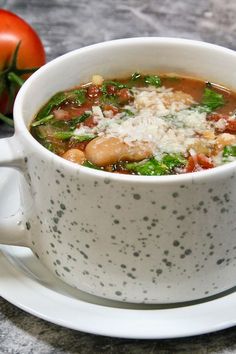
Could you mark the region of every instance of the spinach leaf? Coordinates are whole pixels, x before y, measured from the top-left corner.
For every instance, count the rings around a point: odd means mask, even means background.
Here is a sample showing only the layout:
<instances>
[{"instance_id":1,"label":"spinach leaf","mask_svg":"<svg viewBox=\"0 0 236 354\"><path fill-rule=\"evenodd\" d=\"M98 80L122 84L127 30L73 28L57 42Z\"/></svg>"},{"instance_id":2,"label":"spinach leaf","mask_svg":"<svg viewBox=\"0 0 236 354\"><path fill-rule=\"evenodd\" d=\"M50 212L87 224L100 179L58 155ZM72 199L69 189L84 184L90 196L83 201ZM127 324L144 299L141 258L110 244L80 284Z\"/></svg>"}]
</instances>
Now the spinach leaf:
<instances>
[{"instance_id":1,"label":"spinach leaf","mask_svg":"<svg viewBox=\"0 0 236 354\"><path fill-rule=\"evenodd\" d=\"M99 170L101 170L101 168L87 160L83 163L83 166Z\"/></svg>"},{"instance_id":2,"label":"spinach leaf","mask_svg":"<svg viewBox=\"0 0 236 354\"><path fill-rule=\"evenodd\" d=\"M118 107L119 105L119 100L118 96L110 95L109 95L105 93L104 92L100 98L100 102L103 104L112 105Z\"/></svg>"},{"instance_id":3,"label":"spinach leaf","mask_svg":"<svg viewBox=\"0 0 236 354\"><path fill-rule=\"evenodd\" d=\"M31 126L34 127L41 125L42 125L49 122L50 121L55 117L51 114L52 115L48 115L47 117L42 118L39 120L33 122Z\"/></svg>"},{"instance_id":4,"label":"spinach leaf","mask_svg":"<svg viewBox=\"0 0 236 354\"><path fill-rule=\"evenodd\" d=\"M154 158L152 158L147 161L143 163L135 163L137 162L131 163L127 163L125 166L127 169L132 171L140 175L147 175L149 176L162 175L166 174L166 170L167 170L166 166L162 164Z\"/></svg>"},{"instance_id":5,"label":"spinach leaf","mask_svg":"<svg viewBox=\"0 0 236 354\"><path fill-rule=\"evenodd\" d=\"M81 104L85 103L86 99L86 91L83 89L76 89L68 92L68 96L67 98L71 100L73 100L73 102L79 105L83 105Z\"/></svg>"},{"instance_id":6,"label":"spinach leaf","mask_svg":"<svg viewBox=\"0 0 236 354\"><path fill-rule=\"evenodd\" d=\"M157 87L160 87L162 83L161 82L160 76L159 78L157 75L153 75L151 76L146 76L144 80L146 84Z\"/></svg>"},{"instance_id":7,"label":"spinach leaf","mask_svg":"<svg viewBox=\"0 0 236 354\"><path fill-rule=\"evenodd\" d=\"M207 88L205 88L203 95L201 106L206 107L207 110L211 112L225 104L225 101L223 95L211 89Z\"/></svg>"},{"instance_id":8,"label":"spinach leaf","mask_svg":"<svg viewBox=\"0 0 236 354\"><path fill-rule=\"evenodd\" d=\"M140 175L149 175L147 176L163 175L170 174L173 169L177 167L179 167L185 164L186 162L185 158L181 155L177 154L169 155L171 154L167 154L159 161L157 160L153 157L143 163L138 162L134 163L128 163L124 166L128 169Z\"/></svg>"},{"instance_id":9,"label":"spinach leaf","mask_svg":"<svg viewBox=\"0 0 236 354\"><path fill-rule=\"evenodd\" d=\"M232 146L225 146L223 150L223 157L227 157L231 156L236 157L236 146L234 145Z\"/></svg>"},{"instance_id":10,"label":"spinach leaf","mask_svg":"<svg viewBox=\"0 0 236 354\"><path fill-rule=\"evenodd\" d=\"M81 115L77 117L75 117L66 123L70 126L70 129L74 130L78 124L84 122L87 118L91 116L91 113L88 113L86 112Z\"/></svg>"},{"instance_id":11,"label":"spinach leaf","mask_svg":"<svg viewBox=\"0 0 236 354\"><path fill-rule=\"evenodd\" d=\"M54 95L43 107L39 112L36 119L40 119L45 117L49 115L53 109L59 106L64 103L68 100L73 100L76 104L81 105L85 102L86 98L86 91L83 89L77 89L66 92L59 92Z\"/></svg>"},{"instance_id":12,"label":"spinach leaf","mask_svg":"<svg viewBox=\"0 0 236 354\"><path fill-rule=\"evenodd\" d=\"M127 109L123 109L122 112L123 112L128 116L134 116L135 115L131 110Z\"/></svg>"},{"instance_id":13,"label":"spinach leaf","mask_svg":"<svg viewBox=\"0 0 236 354\"><path fill-rule=\"evenodd\" d=\"M77 135L73 133L75 132L67 131L59 131L61 132L56 132L54 135L54 137L62 140L67 140L73 137L73 139L79 142L81 142L91 140L97 136L91 134L85 135Z\"/></svg>"},{"instance_id":14,"label":"spinach leaf","mask_svg":"<svg viewBox=\"0 0 236 354\"><path fill-rule=\"evenodd\" d=\"M47 116L51 113L52 109L60 105L66 101L67 99L67 95L63 92L59 92L52 97L47 104L42 107L42 108L39 112L37 116L37 120L43 118Z\"/></svg>"},{"instance_id":15,"label":"spinach leaf","mask_svg":"<svg viewBox=\"0 0 236 354\"><path fill-rule=\"evenodd\" d=\"M169 155L171 154L166 154L162 159L162 163L166 165L169 171L170 170L171 170L182 165L185 165L186 163L186 159L180 154L175 154Z\"/></svg>"},{"instance_id":16,"label":"spinach leaf","mask_svg":"<svg viewBox=\"0 0 236 354\"><path fill-rule=\"evenodd\" d=\"M109 80L111 81L104 81L101 87L101 91L103 95L103 99L105 95L105 97L110 97L115 95L113 94L108 93L107 88L107 86L114 86L118 89L126 88L129 87L125 84L121 83L117 81L113 81Z\"/></svg>"}]
</instances>

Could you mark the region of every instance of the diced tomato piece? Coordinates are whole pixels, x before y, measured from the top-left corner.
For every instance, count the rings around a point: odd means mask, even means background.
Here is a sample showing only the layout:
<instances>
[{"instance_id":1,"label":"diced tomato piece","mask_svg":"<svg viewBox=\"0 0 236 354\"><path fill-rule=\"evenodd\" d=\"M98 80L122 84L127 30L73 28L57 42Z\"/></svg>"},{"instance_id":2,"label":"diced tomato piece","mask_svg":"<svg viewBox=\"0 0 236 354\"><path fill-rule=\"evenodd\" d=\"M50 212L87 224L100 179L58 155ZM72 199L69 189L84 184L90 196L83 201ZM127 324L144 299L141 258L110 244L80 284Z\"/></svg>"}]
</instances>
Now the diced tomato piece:
<instances>
[{"instance_id":1,"label":"diced tomato piece","mask_svg":"<svg viewBox=\"0 0 236 354\"><path fill-rule=\"evenodd\" d=\"M84 125L91 128L97 125L97 123L95 121L93 116L88 117L84 122L83 125Z\"/></svg>"},{"instance_id":2,"label":"diced tomato piece","mask_svg":"<svg viewBox=\"0 0 236 354\"><path fill-rule=\"evenodd\" d=\"M53 112L54 116L56 120L62 120L66 121L71 119L71 117L68 111L61 109L54 109Z\"/></svg>"},{"instance_id":3,"label":"diced tomato piece","mask_svg":"<svg viewBox=\"0 0 236 354\"><path fill-rule=\"evenodd\" d=\"M117 88L115 86L111 85L107 85L106 88L107 92L109 95L113 95L116 94L117 90Z\"/></svg>"},{"instance_id":4,"label":"diced tomato piece","mask_svg":"<svg viewBox=\"0 0 236 354\"><path fill-rule=\"evenodd\" d=\"M70 114L70 118L73 118L79 116L83 114L87 111L91 111L92 105L92 103L86 103L79 107L73 107L69 109L68 110Z\"/></svg>"},{"instance_id":5,"label":"diced tomato piece","mask_svg":"<svg viewBox=\"0 0 236 354\"><path fill-rule=\"evenodd\" d=\"M88 87L87 92L87 96L90 98L94 99L100 96L101 95L101 91L99 87L95 85L92 85Z\"/></svg>"},{"instance_id":6,"label":"diced tomato piece","mask_svg":"<svg viewBox=\"0 0 236 354\"><path fill-rule=\"evenodd\" d=\"M235 134L236 132L236 120L228 120L226 126L224 130L224 132Z\"/></svg>"},{"instance_id":7,"label":"diced tomato piece","mask_svg":"<svg viewBox=\"0 0 236 354\"><path fill-rule=\"evenodd\" d=\"M112 111L114 115L118 113L119 111L120 110L116 107L112 105L104 105L104 107L103 107L105 111Z\"/></svg>"},{"instance_id":8,"label":"diced tomato piece","mask_svg":"<svg viewBox=\"0 0 236 354\"><path fill-rule=\"evenodd\" d=\"M188 162L186 168L186 173L198 171L201 169L209 169L214 167L214 165L210 158L201 153L199 154L194 155L196 156L191 156L188 158Z\"/></svg>"},{"instance_id":9,"label":"diced tomato piece","mask_svg":"<svg viewBox=\"0 0 236 354\"><path fill-rule=\"evenodd\" d=\"M213 164L211 159L203 154L201 154L201 153L197 155L197 161L200 166L204 169L206 169L213 168L214 166L214 164Z\"/></svg>"},{"instance_id":10,"label":"diced tomato piece","mask_svg":"<svg viewBox=\"0 0 236 354\"><path fill-rule=\"evenodd\" d=\"M195 163L195 162L192 156L189 156L188 161L186 167L186 172L189 173L194 171L196 166Z\"/></svg>"},{"instance_id":11,"label":"diced tomato piece","mask_svg":"<svg viewBox=\"0 0 236 354\"><path fill-rule=\"evenodd\" d=\"M121 103L124 103L129 101L132 96L131 95L128 89L127 88L124 88L120 89L117 93L117 94L119 98Z\"/></svg>"},{"instance_id":12,"label":"diced tomato piece","mask_svg":"<svg viewBox=\"0 0 236 354\"><path fill-rule=\"evenodd\" d=\"M221 119L223 119L228 120L229 118L229 116L225 114L216 113L212 113L208 115L207 118L208 120L217 122L218 121Z\"/></svg>"}]
</instances>

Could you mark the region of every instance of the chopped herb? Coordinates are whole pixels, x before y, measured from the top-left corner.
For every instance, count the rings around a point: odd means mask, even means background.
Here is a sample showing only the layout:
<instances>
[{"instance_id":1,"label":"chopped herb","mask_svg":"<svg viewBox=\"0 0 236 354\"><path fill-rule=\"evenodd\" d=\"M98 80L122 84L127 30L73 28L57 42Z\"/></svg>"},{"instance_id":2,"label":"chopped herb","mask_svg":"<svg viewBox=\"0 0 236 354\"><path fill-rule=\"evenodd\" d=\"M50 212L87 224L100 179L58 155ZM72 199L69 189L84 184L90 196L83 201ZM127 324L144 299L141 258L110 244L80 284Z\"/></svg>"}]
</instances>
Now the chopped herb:
<instances>
[{"instance_id":1,"label":"chopped herb","mask_svg":"<svg viewBox=\"0 0 236 354\"><path fill-rule=\"evenodd\" d=\"M210 82L206 82L206 87L211 88L212 88L212 83Z\"/></svg>"},{"instance_id":2,"label":"chopped herb","mask_svg":"<svg viewBox=\"0 0 236 354\"><path fill-rule=\"evenodd\" d=\"M46 140L42 140L41 143L45 148L54 153L56 153L56 151L52 143Z\"/></svg>"},{"instance_id":3,"label":"chopped herb","mask_svg":"<svg viewBox=\"0 0 236 354\"><path fill-rule=\"evenodd\" d=\"M81 142L89 140L91 140L97 136L91 134L85 135L77 135L73 132L69 131L62 131L60 132L56 132L54 135L54 137L62 140L66 140L72 138L77 141Z\"/></svg>"},{"instance_id":4,"label":"chopped herb","mask_svg":"<svg viewBox=\"0 0 236 354\"><path fill-rule=\"evenodd\" d=\"M71 99L76 103L76 104L81 105L84 103L85 103L86 99L86 91L83 89L77 89L73 90L68 93L68 97L66 98Z\"/></svg>"},{"instance_id":5,"label":"chopped herb","mask_svg":"<svg viewBox=\"0 0 236 354\"><path fill-rule=\"evenodd\" d=\"M211 89L207 88L205 88L203 95L201 106L205 106L209 111L213 111L218 108L224 105L225 103L223 95Z\"/></svg>"},{"instance_id":6,"label":"chopped herb","mask_svg":"<svg viewBox=\"0 0 236 354\"><path fill-rule=\"evenodd\" d=\"M166 174L166 170L167 170L166 166L157 161L155 158L152 158L147 161L143 163L127 163L125 166L127 169L132 171L140 175L147 175L149 176L162 175Z\"/></svg>"},{"instance_id":7,"label":"chopped herb","mask_svg":"<svg viewBox=\"0 0 236 354\"><path fill-rule=\"evenodd\" d=\"M173 169L180 166L185 165L186 161L182 155L175 154L171 155L167 154L159 161L154 158L152 158L148 160L143 163L142 162L134 163L128 163L124 166L129 170L130 170L140 175L146 175L150 176L163 175L170 174Z\"/></svg>"},{"instance_id":8,"label":"chopped herb","mask_svg":"<svg viewBox=\"0 0 236 354\"><path fill-rule=\"evenodd\" d=\"M100 98L100 102L103 104L109 104L115 106L119 106L119 100L118 96L110 95L107 94L109 93L103 93L103 94Z\"/></svg>"},{"instance_id":9,"label":"chopped herb","mask_svg":"<svg viewBox=\"0 0 236 354\"><path fill-rule=\"evenodd\" d=\"M39 112L36 119L40 119L49 115L54 108L59 106L64 103L68 100L73 100L76 104L80 105L84 103L86 99L86 91L82 89L76 89L69 92L59 92L52 97L47 104L43 106L43 107Z\"/></svg>"},{"instance_id":10,"label":"chopped herb","mask_svg":"<svg viewBox=\"0 0 236 354\"><path fill-rule=\"evenodd\" d=\"M55 132L54 137L62 140L66 140L72 138L70 137L74 136L74 132L64 131L60 131L62 132Z\"/></svg>"},{"instance_id":11,"label":"chopped herb","mask_svg":"<svg viewBox=\"0 0 236 354\"><path fill-rule=\"evenodd\" d=\"M133 81L135 81L141 78L141 74L137 72L136 72L132 74L131 79Z\"/></svg>"},{"instance_id":12,"label":"chopped herb","mask_svg":"<svg viewBox=\"0 0 236 354\"><path fill-rule=\"evenodd\" d=\"M111 96L109 95L112 95L108 93L107 90L107 86L114 86L118 89L127 88L127 85L119 82L117 81L113 81L109 80L111 81L104 81L102 85L101 90L103 94Z\"/></svg>"},{"instance_id":13,"label":"chopped herb","mask_svg":"<svg viewBox=\"0 0 236 354\"><path fill-rule=\"evenodd\" d=\"M151 76L146 76L144 80L146 84L157 87L160 87L161 85L161 81L160 77L159 77L155 75Z\"/></svg>"},{"instance_id":14,"label":"chopped herb","mask_svg":"<svg viewBox=\"0 0 236 354\"><path fill-rule=\"evenodd\" d=\"M39 112L37 116L37 119L40 119L45 117L49 115L51 112L53 108L57 107L63 103L67 100L67 95L63 92L59 92L52 97L47 104L43 106L43 107Z\"/></svg>"},{"instance_id":15,"label":"chopped herb","mask_svg":"<svg viewBox=\"0 0 236 354\"><path fill-rule=\"evenodd\" d=\"M74 130L78 124L84 122L87 118L91 116L91 113L86 112L81 115L77 117L75 117L68 121L68 125L71 127L69 128Z\"/></svg>"},{"instance_id":16,"label":"chopped herb","mask_svg":"<svg viewBox=\"0 0 236 354\"><path fill-rule=\"evenodd\" d=\"M83 163L83 166L88 167L94 169L102 170L101 169L101 168L87 160Z\"/></svg>"},{"instance_id":17,"label":"chopped herb","mask_svg":"<svg viewBox=\"0 0 236 354\"><path fill-rule=\"evenodd\" d=\"M127 109L123 109L122 112L126 113L126 115L130 116L134 116L135 115L131 110Z\"/></svg>"},{"instance_id":18,"label":"chopped herb","mask_svg":"<svg viewBox=\"0 0 236 354\"><path fill-rule=\"evenodd\" d=\"M225 146L223 150L223 157L227 157L232 156L236 157L236 146Z\"/></svg>"},{"instance_id":19,"label":"chopped herb","mask_svg":"<svg viewBox=\"0 0 236 354\"><path fill-rule=\"evenodd\" d=\"M167 166L169 170L173 170L172 169L186 164L186 160L182 155L178 154L174 154L170 155L171 154L166 154L162 159L162 163L166 165Z\"/></svg>"},{"instance_id":20,"label":"chopped herb","mask_svg":"<svg viewBox=\"0 0 236 354\"><path fill-rule=\"evenodd\" d=\"M35 121L32 123L32 127L36 127L37 126L42 125L49 122L50 121L55 117L51 114L52 115L48 115L47 117L42 118L39 120Z\"/></svg>"}]
</instances>

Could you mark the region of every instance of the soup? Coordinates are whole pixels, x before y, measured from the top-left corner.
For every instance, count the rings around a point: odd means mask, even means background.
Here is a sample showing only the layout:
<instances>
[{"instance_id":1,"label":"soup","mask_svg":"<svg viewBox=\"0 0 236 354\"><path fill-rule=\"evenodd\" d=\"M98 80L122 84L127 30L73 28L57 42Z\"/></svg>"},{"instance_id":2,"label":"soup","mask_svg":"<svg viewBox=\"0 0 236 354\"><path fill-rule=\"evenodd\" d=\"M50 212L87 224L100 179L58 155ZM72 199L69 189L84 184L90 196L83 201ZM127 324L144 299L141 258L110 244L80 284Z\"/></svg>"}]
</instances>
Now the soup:
<instances>
[{"instance_id":1,"label":"soup","mask_svg":"<svg viewBox=\"0 0 236 354\"><path fill-rule=\"evenodd\" d=\"M159 76L135 73L128 78L124 79L105 80L99 75L94 75L89 83L81 85L73 89L57 93L43 106L34 119L30 127L31 133L40 144L61 157L70 161L84 166L114 173L155 176L188 173L212 168L234 160L236 156L236 93L209 82L167 74Z\"/></svg>"}]
</instances>

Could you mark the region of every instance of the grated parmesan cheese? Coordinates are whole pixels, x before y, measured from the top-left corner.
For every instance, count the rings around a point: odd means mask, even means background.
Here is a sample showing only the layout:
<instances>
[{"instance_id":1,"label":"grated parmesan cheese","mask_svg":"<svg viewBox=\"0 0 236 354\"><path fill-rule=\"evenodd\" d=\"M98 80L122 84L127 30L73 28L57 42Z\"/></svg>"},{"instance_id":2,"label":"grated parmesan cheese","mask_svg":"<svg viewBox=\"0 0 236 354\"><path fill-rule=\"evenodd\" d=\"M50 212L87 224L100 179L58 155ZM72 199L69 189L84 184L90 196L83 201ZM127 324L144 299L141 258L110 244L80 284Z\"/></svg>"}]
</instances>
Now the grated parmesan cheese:
<instances>
[{"instance_id":1,"label":"grated parmesan cheese","mask_svg":"<svg viewBox=\"0 0 236 354\"><path fill-rule=\"evenodd\" d=\"M87 127L80 127L75 130L75 134L95 134L99 136L117 137L123 140L126 144L131 145L140 141L140 146L145 143L149 145L154 156L160 157L165 153L179 153L186 154L189 149L193 148L197 151L199 143L199 134L201 137L201 143L204 148L211 149L215 142L214 138L209 140L209 136L214 137L214 128L211 122L206 119L207 114L191 107L195 102L191 96L181 91L175 91L162 87L156 88L151 86L143 88L135 88L132 90L134 97L134 102L124 107L133 112L134 116L124 116L124 113L113 114L112 111L102 111L99 106L92 106L93 115L97 125L91 128ZM203 136L206 131L208 132L207 136ZM224 124L219 121L219 125Z\"/></svg>"}]
</instances>

